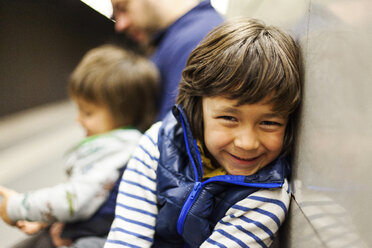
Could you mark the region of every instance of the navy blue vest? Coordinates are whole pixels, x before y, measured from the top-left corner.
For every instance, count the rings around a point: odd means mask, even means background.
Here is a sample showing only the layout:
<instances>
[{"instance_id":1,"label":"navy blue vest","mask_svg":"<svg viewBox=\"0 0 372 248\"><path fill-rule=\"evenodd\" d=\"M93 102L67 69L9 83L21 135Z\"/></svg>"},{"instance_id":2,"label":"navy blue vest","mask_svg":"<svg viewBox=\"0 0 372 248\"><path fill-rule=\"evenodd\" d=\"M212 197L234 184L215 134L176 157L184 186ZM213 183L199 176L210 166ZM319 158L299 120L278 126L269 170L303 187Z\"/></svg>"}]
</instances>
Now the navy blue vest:
<instances>
[{"instance_id":1,"label":"navy blue vest","mask_svg":"<svg viewBox=\"0 0 372 248\"><path fill-rule=\"evenodd\" d=\"M157 194L159 211L156 224L154 247L199 247L211 234L216 224L225 214L230 207L254 192L262 188L274 188L281 187L288 172L288 165L284 159L277 159L253 175L247 176L226 175L213 177L205 181L202 181L203 170L199 152L195 141L192 136L190 128L185 115L181 107L176 105L173 109L173 114L168 114L165 118L159 132L158 143L160 154L157 172Z\"/></svg>"}]
</instances>

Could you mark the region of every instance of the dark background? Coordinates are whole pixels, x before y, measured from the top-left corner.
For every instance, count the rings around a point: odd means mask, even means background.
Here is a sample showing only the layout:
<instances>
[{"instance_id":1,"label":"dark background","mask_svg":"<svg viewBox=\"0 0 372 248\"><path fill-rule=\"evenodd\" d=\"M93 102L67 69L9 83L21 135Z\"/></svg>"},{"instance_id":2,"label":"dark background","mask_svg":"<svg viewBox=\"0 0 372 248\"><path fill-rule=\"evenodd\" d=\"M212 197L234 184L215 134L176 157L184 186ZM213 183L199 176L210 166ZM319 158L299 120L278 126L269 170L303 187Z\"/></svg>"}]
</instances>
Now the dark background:
<instances>
[{"instance_id":1,"label":"dark background","mask_svg":"<svg viewBox=\"0 0 372 248\"><path fill-rule=\"evenodd\" d=\"M0 0L0 117L23 110L53 102L66 99L67 95L66 88L67 78L86 51L103 43L112 42L117 43L120 39L124 46L126 41L114 33L114 24L111 20L92 9L79 0Z\"/></svg>"}]
</instances>

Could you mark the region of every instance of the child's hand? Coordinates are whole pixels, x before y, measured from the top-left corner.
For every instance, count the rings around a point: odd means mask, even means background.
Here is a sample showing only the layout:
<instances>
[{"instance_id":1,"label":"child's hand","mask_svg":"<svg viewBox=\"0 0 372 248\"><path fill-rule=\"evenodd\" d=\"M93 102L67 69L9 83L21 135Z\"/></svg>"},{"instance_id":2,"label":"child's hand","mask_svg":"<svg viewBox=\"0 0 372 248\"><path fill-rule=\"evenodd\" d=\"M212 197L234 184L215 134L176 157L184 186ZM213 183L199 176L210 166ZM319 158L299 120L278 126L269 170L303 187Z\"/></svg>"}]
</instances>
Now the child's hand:
<instances>
[{"instance_id":1,"label":"child's hand","mask_svg":"<svg viewBox=\"0 0 372 248\"><path fill-rule=\"evenodd\" d=\"M18 194L17 192L2 186L0 186L0 196L3 198L0 204L0 217L2 218L4 222L10 225L15 225L15 224L10 218L7 213L7 203L10 197Z\"/></svg>"},{"instance_id":2,"label":"child's hand","mask_svg":"<svg viewBox=\"0 0 372 248\"><path fill-rule=\"evenodd\" d=\"M61 238L61 234L63 230L64 226L64 223L59 222L55 222L51 227L49 232L52 239L53 244L57 247L62 246L69 246L72 244L72 240L67 239L63 239Z\"/></svg>"},{"instance_id":3,"label":"child's hand","mask_svg":"<svg viewBox=\"0 0 372 248\"><path fill-rule=\"evenodd\" d=\"M41 229L45 228L49 225L47 223L41 222L31 222L23 220L21 220L16 222L16 226L25 233L30 235L38 233Z\"/></svg>"}]
</instances>

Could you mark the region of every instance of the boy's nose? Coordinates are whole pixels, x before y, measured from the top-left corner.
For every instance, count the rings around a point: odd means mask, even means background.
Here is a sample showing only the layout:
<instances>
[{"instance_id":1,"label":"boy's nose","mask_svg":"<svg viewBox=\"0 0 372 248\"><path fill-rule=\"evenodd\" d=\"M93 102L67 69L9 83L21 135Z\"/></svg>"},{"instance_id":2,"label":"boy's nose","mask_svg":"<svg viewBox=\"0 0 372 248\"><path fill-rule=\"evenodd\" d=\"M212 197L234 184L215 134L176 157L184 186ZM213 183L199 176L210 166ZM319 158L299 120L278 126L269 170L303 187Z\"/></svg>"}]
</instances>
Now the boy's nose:
<instances>
[{"instance_id":1,"label":"boy's nose","mask_svg":"<svg viewBox=\"0 0 372 248\"><path fill-rule=\"evenodd\" d=\"M127 15L121 14L123 15L120 15L116 18L115 27L116 32L122 32L126 30L131 24L131 22Z\"/></svg>"},{"instance_id":2,"label":"boy's nose","mask_svg":"<svg viewBox=\"0 0 372 248\"><path fill-rule=\"evenodd\" d=\"M236 136L234 142L235 146L241 149L246 150L254 150L259 148L259 143L260 145L259 139L257 135L254 131L244 130L246 131L239 132Z\"/></svg>"}]
</instances>

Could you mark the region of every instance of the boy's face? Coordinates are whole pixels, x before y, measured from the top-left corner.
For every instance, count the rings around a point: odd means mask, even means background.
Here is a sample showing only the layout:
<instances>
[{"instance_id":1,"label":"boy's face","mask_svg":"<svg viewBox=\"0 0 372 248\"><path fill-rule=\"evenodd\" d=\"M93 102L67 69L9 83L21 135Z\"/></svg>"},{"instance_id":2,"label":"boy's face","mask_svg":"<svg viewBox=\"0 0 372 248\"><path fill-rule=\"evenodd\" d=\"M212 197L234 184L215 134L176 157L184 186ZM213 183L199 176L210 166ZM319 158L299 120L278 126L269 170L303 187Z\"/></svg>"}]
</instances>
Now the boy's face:
<instances>
[{"instance_id":1,"label":"boy's face","mask_svg":"<svg viewBox=\"0 0 372 248\"><path fill-rule=\"evenodd\" d=\"M254 104L246 104L237 106L237 101L218 96L203 98L204 142L208 151L219 165L225 168L228 173L232 175L250 175L255 173L278 157L282 149L287 119L277 113L272 111L272 104L266 104L270 98L265 98L261 102Z\"/></svg>"},{"instance_id":2,"label":"boy's face","mask_svg":"<svg viewBox=\"0 0 372 248\"><path fill-rule=\"evenodd\" d=\"M78 105L78 113L77 120L82 126L86 132L86 136L89 136L104 133L117 128L115 121L112 114L106 106L94 103L86 100L82 98L73 98L74 102Z\"/></svg>"}]
</instances>

